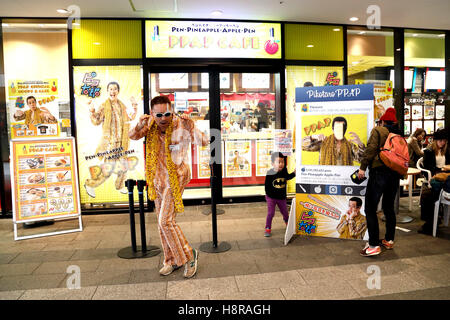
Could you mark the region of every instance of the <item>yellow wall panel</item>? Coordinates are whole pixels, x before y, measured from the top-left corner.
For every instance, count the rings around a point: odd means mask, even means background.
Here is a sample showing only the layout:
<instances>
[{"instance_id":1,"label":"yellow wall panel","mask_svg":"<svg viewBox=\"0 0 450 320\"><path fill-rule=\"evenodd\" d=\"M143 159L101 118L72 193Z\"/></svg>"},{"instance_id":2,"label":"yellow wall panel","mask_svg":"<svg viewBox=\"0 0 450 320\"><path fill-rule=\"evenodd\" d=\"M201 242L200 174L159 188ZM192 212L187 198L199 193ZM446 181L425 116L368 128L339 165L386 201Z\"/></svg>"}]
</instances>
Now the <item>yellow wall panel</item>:
<instances>
[{"instance_id":1,"label":"yellow wall panel","mask_svg":"<svg viewBox=\"0 0 450 320\"><path fill-rule=\"evenodd\" d=\"M285 59L306 60L324 60L343 61L343 29L341 26L321 25L287 24L285 26ZM338 31L334 31L333 29L339 29ZM307 47L312 45L314 47Z\"/></svg>"},{"instance_id":2,"label":"yellow wall panel","mask_svg":"<svg viewBox=\"0 0 450 320\"><path fill-rule=\"evenodd\" d=\"M125 20L81 20L79 29L74 28L72 33L73 55L73 59L137 59L142 58L141 21Z\"/></svg>"}]
</instances>

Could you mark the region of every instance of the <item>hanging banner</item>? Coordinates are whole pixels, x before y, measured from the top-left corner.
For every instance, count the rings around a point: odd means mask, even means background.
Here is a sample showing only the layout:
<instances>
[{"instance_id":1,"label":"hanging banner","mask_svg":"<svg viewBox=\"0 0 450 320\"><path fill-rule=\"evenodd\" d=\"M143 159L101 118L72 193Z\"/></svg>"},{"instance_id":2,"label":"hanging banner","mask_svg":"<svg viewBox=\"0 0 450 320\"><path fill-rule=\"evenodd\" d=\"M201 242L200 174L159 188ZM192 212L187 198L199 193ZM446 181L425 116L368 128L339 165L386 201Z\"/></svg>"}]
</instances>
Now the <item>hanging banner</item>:
<instances>
[{"instance_id":1,"label":"hanging banner","mask_svg":"<svg viewBox=\"0 0 450 320\"><path fill-rule=\"evenodd\" d=\"M128 138L129 129L134 127L143 111L142 83L141 66L83 66L74 68L75 110L77 126L78 160L80 171L80 195L82 204L91 203L99 203L128 202L128 191L125 186L126 179L145 180L143 140L134 141ZM138 196L136 192L136 201Z\"/></svg>"},{"instance_id":2,"label":"hanging banner","mask_svg":"<svg viewBox=\"0 0 450 320\"><path fill-rule=\"evenodd\" d=\"M296 157L296 234L352 239L363 239L367 230L364 211L364 197L368 180L359 185L351 181L351 176L359 167L362 155L366 147L369 134L373 126L373 84L364 85L311 87L296 88Z\"/></svg>"},{"instance_id":3,"label":"hanging banner","mask_svg":"<svg viewBox=\"0 0 450 320\"><path fill-rule=\"evenodd\" d=\"M162 21L150 20L145 23L146 31L146 57L151 58L172 58L176 57L185 58L195 57L214 58L266 58L281 59L281 24L277 23L255 23L224 21L220 22L204 21Z\"/></svg>"},{"instance_id":4,"label":"hanging banner","mask_svg":"<svg viewBox=\"0 0 450 320\"><path fill-rule=\"evenodd\" d=\"M292 130L290 129L275 129L274 132L274 141L273 148L274 152L280 152L284 155L289 157L292 153L293 145L293 137Z\"/></svg>"},{"instance_id":5,"label":"hanging banner","mask_svg":"<svg viewBox=\"0 0 450 320\"><path fill-rule=\"evenodd\" d=\"M74 138L50 139L11 140L11 167L12 177L14 222L25 222L75 216L81 214L77 176L77 168L76 164Z\"/></svg>"},{"instance_id":6,"label":"hanging banner","mask_svg":"<svg viewBox=\"0 0 450 320\"><path fill-rule=\"evenodd\" d=\"M31 138L36 137L43 138L59 136L59 123L58 88L57 79L46 79L44 80L12 80L8 81L8 95L10 110L11 138Z\"/></svg>"},{"instance_id":7,"label":"hanging banner","mask_svg":"<svg viewBox=\"0 0 450 320\"><path fill-rule=\"evenodd\" d=\"M374 80L356 79L355 82L356 85L363 84L374 84L374 114L375 120L378 120L384 113L388 108L393 107L394 102L393 99L393 85L392 81L388 80Z\"/></svg>"}]
</instances>

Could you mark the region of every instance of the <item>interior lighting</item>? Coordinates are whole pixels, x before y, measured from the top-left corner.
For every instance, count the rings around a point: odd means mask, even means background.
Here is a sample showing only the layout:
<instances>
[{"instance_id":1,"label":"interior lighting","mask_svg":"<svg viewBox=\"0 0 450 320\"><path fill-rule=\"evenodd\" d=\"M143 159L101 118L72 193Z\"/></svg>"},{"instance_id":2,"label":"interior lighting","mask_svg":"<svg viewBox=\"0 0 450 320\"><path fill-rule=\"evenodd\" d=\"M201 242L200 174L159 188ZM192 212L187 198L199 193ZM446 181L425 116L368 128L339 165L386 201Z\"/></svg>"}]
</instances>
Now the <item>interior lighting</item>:
<instances>
[{"instance_id":1,"label":"interior lighting","mask_svg":"<svg viewBox=\"0 0 450 320\"><path fill-rule=\"evenodd\" d=\"M59 13L66 14L70 12L66 9L57 9L56 11Z\"/></svg>"},{"instance_id":2,"label":"interior lighting","mask_svg":"<svg viewBox=\"0 0 450 320\"><path fill-rule=\"evenodd\" d=\"M211 12L211 16L217 17L222 15L224 13L220 10L215 10Z\"/></svg>"},{"instance_id":3,"label":"interior lighting","mask_svg":"<svg viewBox=\"0 0 450 320\"><path fill-rule=\"evenodd\" d=\"M348 19L351 21L357 21L360 19L357 17L352 17Z\"/></svg>"}]
</instances>

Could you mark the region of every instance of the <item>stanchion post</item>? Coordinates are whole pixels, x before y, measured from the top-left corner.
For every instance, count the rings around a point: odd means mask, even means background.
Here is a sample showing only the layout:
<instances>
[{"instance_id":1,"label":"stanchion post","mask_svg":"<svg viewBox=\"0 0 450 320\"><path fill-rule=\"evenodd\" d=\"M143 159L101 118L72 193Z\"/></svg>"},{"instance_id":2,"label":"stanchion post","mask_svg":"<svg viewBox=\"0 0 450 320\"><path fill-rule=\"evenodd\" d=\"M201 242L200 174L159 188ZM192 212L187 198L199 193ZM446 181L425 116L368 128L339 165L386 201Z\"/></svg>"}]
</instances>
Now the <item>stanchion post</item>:
<instances>
[{"instance_id":1,"label":"stanchion post","mask_svg":"<svg viewBox=\"0 0 450 320\"><path fill-rule=\"evenodd\" d=\"M212 223L212 235L213 239L212 243L207 242L200 245L199 249L204 252L211 253L218 253L227 251L231 248L230 244L226 242L222 242L218 245L217 234L217 220L216 203L215 194L213 189L215 186L215 177L213 168L213 164L210 165L211 173L211 201Z\"/></svg>"},{"instance_id":2,"label":"stanchion post","mask_svg":"<svg viewBox=\"0 0 450 320\"><path fill-rule=\"evenodd\" d=\"M139 198L140 221L141 237L141 245L142 251L145 253L147 251L146 238L145 217L144 208L144 203L143 194L144 188L146 185L146 181L144 180L138 180L137 182L137 186Z\"/></svg>"},{"instance_id":3,"label":"stanchion post","mask_svg":"<svg viewBox=\"0 0 450 320\"><path fill-rule=\"evenodd\" d=\"M212 222L212 227L213 247L217 249L217 214L215 198L213 195L211 198L211 202ZM211 187L215 186L214 179L215 181L215 177L213 169L213 165L211 163L210 167L211 171L210 183Z\"/></svg>"},{"instance_id":4,"label":"stanchion post","mask_svg":"<svg viewBox=\"0 0 450 320\"><path fill-rule=\"evenodd\" d=\"M136 185L136 180L129 179L127 180L126 180L125 184L128 190L129 200L130 225L132 251L135 252L137 251L136 240L135 228L134 203L134 188Z\"/></svg>"}]
</instances>

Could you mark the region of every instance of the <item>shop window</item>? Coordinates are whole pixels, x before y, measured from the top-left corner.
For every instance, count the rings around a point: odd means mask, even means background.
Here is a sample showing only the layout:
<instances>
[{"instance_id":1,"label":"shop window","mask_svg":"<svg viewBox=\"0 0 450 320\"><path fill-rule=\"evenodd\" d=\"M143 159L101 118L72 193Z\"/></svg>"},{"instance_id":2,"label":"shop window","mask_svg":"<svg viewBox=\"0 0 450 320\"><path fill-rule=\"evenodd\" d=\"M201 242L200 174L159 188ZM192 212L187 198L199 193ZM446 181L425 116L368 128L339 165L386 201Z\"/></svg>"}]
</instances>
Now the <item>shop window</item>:
<instances>
[{"instance_id":1,"label":"shop window","mask_svg":"<svg viewBox=\"0 0 450 320\"><path fill-rule=\"evenodd\" d=\"M4 53L7 108L8 138L37 135L41 136L70 136L70 102L69 81L67 25L65 20L56 20L34 19L26 20L4 19L2 24L3 28L3 39ZM36 125L45 122L49 127L45 134L34 130L31 124ZM37 112L31 113L31 105L34 100L40 114L44 109L45 116L38 116ZM26 130L18 130L18 128L23 129L26 124Z\"/></svg>"},{"instance_id":2,"label":"shop window","mask_svg":"<svg viewBox=\"0 0 450 320\"><path fill-rule=\"evenodd\" d=\"M437 129L444 128L445 120L445 106L444 102L445 80L445 33L437 31L429 31L405 30L404 39L405 53L405 73L404 88L405 92L404 121L404 134L407 135L414 133L417 128L423 128L427 134L428 140Z\"/></svg>"},{"instance_id":3,"label":"shop window","mask_svg":"<svg viewBox=\"0 0 450 320\"><path fill-rule=\"evenodd\" d=\"M287 94L286 107L286 129L292 129L294 133L294 149L295 147L296 134L295 132L296 128L295 123L295 113L296 109L295 104L295 88L300 87L311 86L339 85L343 85L343 67L303 66L288 66L286 69ZM288 172L292 172L295 168L295 152L292 156L288 157ZM288 193L295 193L295 179L288 181Z\"/></svg>"},{"instance_id":4,"label":"shop window","mask_svg":"<svg viewBox=\"0 0 450 320\"><path fill-rule=\"evenodd\" d=\"M373 31L358 27L349 27L347 31L348 59L348 84L359 84L372 83L374 86L374 120L379 119L386 109L394 106L393 89L394 52L393 47L393 32L389 30L377 30Z\"/></svg>"},{"instance_id":5,"label":"shop window","mask_svg":"<svg viewBox=\"0 0 450 320\"><path fill-rule=\"evenodd\" d=\"M343 30L342 26L319 25L295 24L285 24L285 57L289 60L323 60L342 61L344 56L343 51Z\"/></svg>"},{"instance_id":6,"label":"shop window","mask_svg":"<svg viewBox=\"0 0 450 320\"><path fill-rule=\"evenodd\" d=\"M142 53L141 22L130 20L84 20L82 19L79 26L75 27L72 32L73 59L138 59L142 58Z\"/></svg>"}]
</instances>

